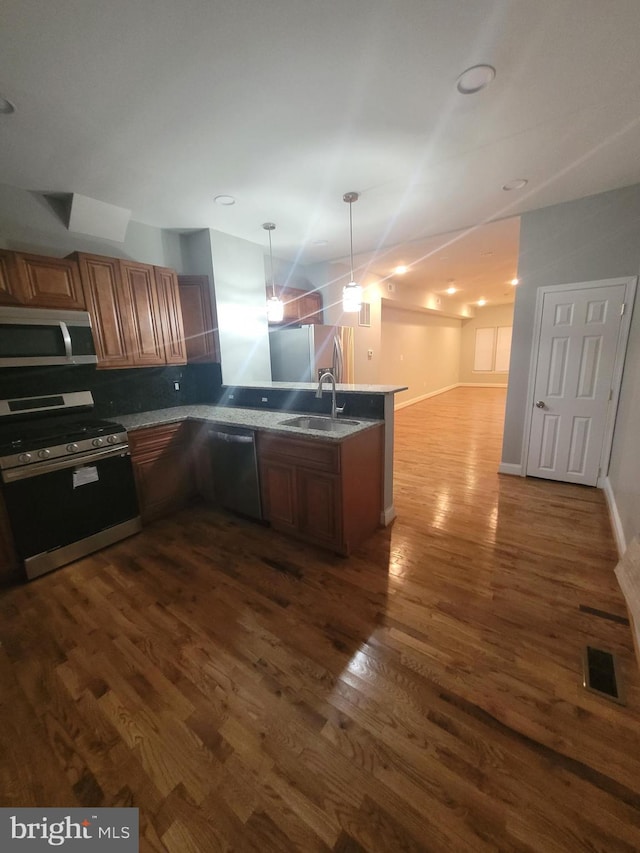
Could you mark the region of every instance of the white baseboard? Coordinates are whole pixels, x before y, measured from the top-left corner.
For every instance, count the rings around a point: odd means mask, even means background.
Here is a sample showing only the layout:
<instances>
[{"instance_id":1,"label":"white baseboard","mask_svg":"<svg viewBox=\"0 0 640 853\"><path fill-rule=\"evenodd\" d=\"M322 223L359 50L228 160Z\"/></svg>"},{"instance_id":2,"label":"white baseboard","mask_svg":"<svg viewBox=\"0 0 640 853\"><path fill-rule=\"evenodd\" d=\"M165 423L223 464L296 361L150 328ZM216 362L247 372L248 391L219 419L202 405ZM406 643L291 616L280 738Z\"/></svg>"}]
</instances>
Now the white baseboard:
<instances>
[{"instance_id":1,"label":"white baseboard","mask_svg":"<svg viewBox=\"0 0 640 853\"><path fill-rule=\"evenodd\" d=\"M523 470L521 464L507 463L500 462L498 469L498 473L516 476L524 476Z\"/></svg>"},{"instance_id":2,"label":"white baseboard","mask_svg":"<svg viewBox=\"0 0 640 853\"><path fill-rule=\"evenodd\" d=\"M380 522L383 527L387 526L396 518L396 513L394 505L384 508L381 514L380 518Z\"/></svg>"},{"instance_id":3,"label":"white baseboard","mask_svg":"<svg viewBox=\"0 0 640 853\"><path fill-rule=\"evenodd\" d=\"M509 386L505 383L503 384L493 383L457 383L444 387L404 402L398 403L394 405L394 412L404 408L459 387L478 388L502 388L506 389Z\"/></svg>"},{"instance_id":4,"label":"white baseboard","mask_svg":"<svg viewBox=\"0 0 640 853\"><path fill-rule=\"evenodd\" d=\"M457 383L425 394L407 401L400 403L394 405L394 411L396 411L415 404L422 401L454 389L459 386Z\"/></svg>"},{"instance_id":5,"label":"white baseboard","mask_svg":"<svg viewBox=\"0 0 640 853\"><path fill-rule=\"evenodd\" d=\"M622 524L618 511L614 493L609 478L605 476L602 486L610 517L613 532L619 556L622 557L626 549L626 541Z\"/></svg>"},{"instance_id":6,"label":"white baseboard","mask_svg":"<svg viewBox=\"0 0 640 853\"><path fill-rule=\"evenodd\" d=\"M458 383L457 386L451 386L454 387L485 388L506 388L508 387L507 383Z\"/></svg>"}]
</instances>

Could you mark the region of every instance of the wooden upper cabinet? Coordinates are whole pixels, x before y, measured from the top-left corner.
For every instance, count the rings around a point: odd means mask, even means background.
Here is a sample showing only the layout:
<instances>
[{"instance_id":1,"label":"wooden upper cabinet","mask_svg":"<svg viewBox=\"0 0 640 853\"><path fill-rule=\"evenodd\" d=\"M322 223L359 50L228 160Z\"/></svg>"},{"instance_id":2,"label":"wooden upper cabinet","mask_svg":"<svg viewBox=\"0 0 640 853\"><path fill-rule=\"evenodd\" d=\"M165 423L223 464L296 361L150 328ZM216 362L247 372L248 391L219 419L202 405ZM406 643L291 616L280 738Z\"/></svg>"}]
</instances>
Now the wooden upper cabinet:
<instances>
[{"instance_id":1,"label":"wooden upper cabinet","mask_svg":"<svg viewBox=\"0 0 640 853\"><path fill-rule=\"evenodd\" d=\"M284 312L282 322L275 325L296 324L323 324L323 307L322 296L319 291L308 291L286 287L276 288L276 293L284 303ZM271 288L267 287L267 297L271 297Z\"/></svg>"},{"instance_id":2,"label":"wooden upper cabinet","mask_svg":"<svg viewBox=\"0 0 640 853\"><path fill-rule=\"evenodd\" d=\"M53 258L4 250L0 250L0 304L19 305L44 308L82 310L86 307L78 265L75 259L65 258Z\"/></svg>"},{"instance_id":3,"label":"wooden upper cabinet","mask_svg":"<svg viewBox=\"0 0 640 853\"><path fill-rule=\"evenodd\" d=\"M125 296L118 259L81 253L75 255L79 266L87 308L92 320L92 326L99 368L118 368L131 367L134 363L130 354L127 339L127 329L122 313L128 310L128 301Z\"/></svg>"},{"instance_id":4,"label":"wooden upper cabinet","mask_svg":"<svg viewBox=\"0 0 640 853\"><path fill-rule=\"evenodd\" d=\"M14 253L21 290L21 303L29 306L56 309L68 309L83 310L86 306L77 262L70 258L52 258L44 256L19 253Z\"/></svg>"},{"instance_id":5,"label":"wooden upper cabinet","mask_svg":"<svg viewBox=\"0 0 640 853\"><path fill-rule=\"evenodd\" d=\"M212 301L208 276L178 276L179 291L182 314L187 363L196 363L219 362L219 349L217 345L217 320L215 306Z\"/></svg>"},{"instance_id":6,"label":"wooden upper cabinet","mask_svg":"<svg viewBox=\"0 0 640 853\"><path fill-rule=\"evenodd\" d=\"M322 297L320 293L316 291L312 291L298 298L298 316L301 323L306 324L323 324L323 319L322 312L323 308Z\"/></svg>"},{"instance_id":7,"label":"wooden upper cabinet","mask_svg":"<svg viewBox=\"0 0 640 853\"><path fill-rule=\"evenodd\" d=\"M90 314L99 368L122 368L186 363L186 352L177 275L173 270L128 260L77 252L65 258L57 258L0 250L0 304L59 309L86 309Z\"/></svg>"},{"instance_id":8,"label":"wooden upper cabinet","mask_svg":"<svg viewBox=\"0 0 640 853\"><path fill-rule=\"evenodd\" d=\"M165 355L166 364L184 364L187 360L181 305L177 274L172 268L154 267L160 313L160 319L163 336Z\"/></svg>"},{"instance_id":9,"label":"wooden upper cabinet","mask_svg":"<svg viewBox=\"0 0 640 853\"><path fill-rule=\"evenodd\" d=\"M21 289L18 274L16 261L14 252L0 249L0 304L5 305L17 305L21 303Z\"/></svg>"},{"instance_id":10,"label":"wooden upper cabinet","mask_svg":"<svg viewBox=\"0 0 640 853\"><path fill-rule=\"evenodd\" d=\"M159 302L155 275L153 266L120 259L120 269L129 310L124 313L131 359L134 366L151 366L165 364L166 362Z\"/></svg>"}]
</instances>

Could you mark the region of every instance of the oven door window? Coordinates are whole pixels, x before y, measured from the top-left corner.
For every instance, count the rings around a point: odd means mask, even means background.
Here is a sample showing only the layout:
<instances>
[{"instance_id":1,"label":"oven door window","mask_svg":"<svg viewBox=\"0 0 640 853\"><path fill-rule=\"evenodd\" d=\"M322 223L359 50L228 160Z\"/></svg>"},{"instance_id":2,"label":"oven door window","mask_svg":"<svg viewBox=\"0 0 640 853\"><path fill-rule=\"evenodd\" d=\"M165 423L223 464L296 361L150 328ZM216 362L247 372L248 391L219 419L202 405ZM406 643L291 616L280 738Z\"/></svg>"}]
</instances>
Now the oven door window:
<instances>
[{"instance_id":1,"label":"oven door window","mask_svg":"<svg viewBox=\"0 0 640 853\"><path fill-rule=\"evenodd\" d=\"M17 550L21 558L25 559L78 541L138 515L137 501L130 456L122 455L83 466L71 467L3 485L3 491Z\"/></svg>"}]
</instances>

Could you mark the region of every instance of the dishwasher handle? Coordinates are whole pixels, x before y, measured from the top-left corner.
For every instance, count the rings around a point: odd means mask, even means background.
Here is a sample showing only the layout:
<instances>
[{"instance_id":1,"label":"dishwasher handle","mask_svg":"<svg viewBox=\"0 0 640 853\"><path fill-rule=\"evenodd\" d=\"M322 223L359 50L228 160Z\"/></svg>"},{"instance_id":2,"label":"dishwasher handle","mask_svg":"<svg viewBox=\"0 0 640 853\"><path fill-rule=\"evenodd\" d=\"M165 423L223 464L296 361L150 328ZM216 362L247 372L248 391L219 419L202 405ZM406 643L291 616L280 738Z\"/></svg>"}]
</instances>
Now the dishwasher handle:
<instances>
[{"instance_id":1,"label":"dishwasher handle","mask_svg":"<svg viewBox=\"0 0 640 853\"><path fill-rule=\"evenodd\" d=\"M229 443L239 443L250 444L254 443L254 438L253 434L249 435L227 433L211 430L208 434L210 438Z\"/></svg>"}]
</instances>

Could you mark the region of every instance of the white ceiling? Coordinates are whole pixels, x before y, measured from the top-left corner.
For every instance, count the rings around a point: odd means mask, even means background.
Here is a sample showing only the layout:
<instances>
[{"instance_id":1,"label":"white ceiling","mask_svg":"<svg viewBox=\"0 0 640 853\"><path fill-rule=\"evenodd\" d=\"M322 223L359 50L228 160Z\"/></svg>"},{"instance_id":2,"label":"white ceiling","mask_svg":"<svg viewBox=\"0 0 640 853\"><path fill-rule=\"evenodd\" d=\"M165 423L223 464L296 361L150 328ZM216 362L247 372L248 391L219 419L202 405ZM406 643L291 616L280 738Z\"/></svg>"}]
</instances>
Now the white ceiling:
<instances>
[{"instance_id":1,"label":"white ceiling","mask_svg":"<svg viewBox=\"0 0 640 853\"><path fill-rule=\"evenodd\" d=\"M0 116L0 182L42 192L75 192L131 210L133 220L177 230L208 227L266 244L263 221L275 221L274 254L311 261L342 258L348 253L348 208L341 195L354 189L362 195L353 208L355 253L379 253L370 267L386 276L392 264L428 255L406 280L478 278L491 263L498 290L512 277L516 256L484 256L476 266L471 262L482 248L482 225L533 209L640 181L640 2L636 0L178 0L2 0L0 43L0 94L17 104L14 116ZM484 62L496 67L496 81L477 95L460 96L454 84L465 67ZM435 249L431 236L471 229L470 256L463 259L464 238L446 252ZM503 183L522 177L530 182L522 191L504 192ZM212 201L217 194L232 194L238 203L222 208ZM434 260L448 254L456 263Z\"/></svg>"},{"instance_id":2,"label":"white ceiling","mask_svg":"<svg viewBox=\"0 0 640 853\"><path fill-rule=\"evenodd\" d=\"M441 296L443 307L448 303L469 302L484 298L489 305L514 302L515 289L511 282L517 275L520 217L504 219L450 233L354 255L355 279L359 280L361 272L369 270L384 278L424 288ZM397 265L408 266L407 272L401 275L394 273ZM455 287L455 295L447 294L448 287Z\"/></svg>"}]
</instances>

